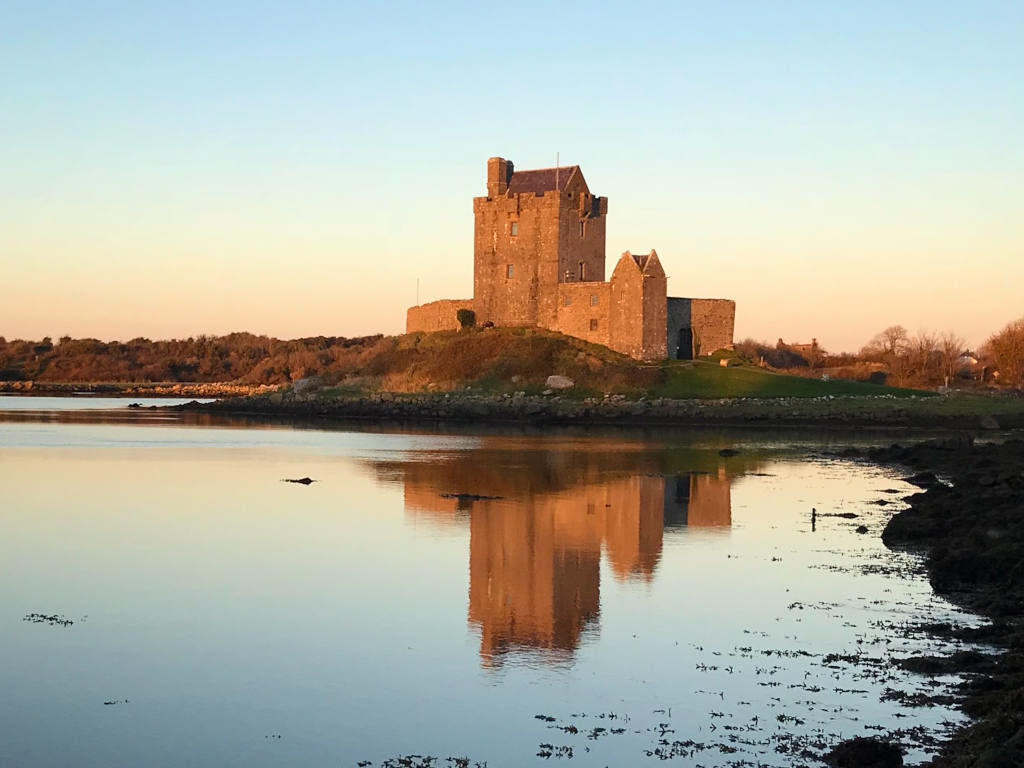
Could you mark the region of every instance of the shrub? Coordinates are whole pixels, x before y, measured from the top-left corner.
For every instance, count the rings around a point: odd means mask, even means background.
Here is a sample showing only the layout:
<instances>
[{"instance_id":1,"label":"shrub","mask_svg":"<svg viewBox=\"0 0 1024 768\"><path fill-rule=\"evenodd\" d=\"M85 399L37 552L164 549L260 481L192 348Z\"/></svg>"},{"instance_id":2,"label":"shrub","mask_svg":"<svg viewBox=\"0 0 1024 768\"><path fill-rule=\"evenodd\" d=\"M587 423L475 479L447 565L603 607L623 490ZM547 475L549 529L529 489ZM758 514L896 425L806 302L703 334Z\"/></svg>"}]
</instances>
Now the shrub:
<instances>
[{"instance_id":1,"label":"shrub","mask_svg":"<svg viewBox=\"0 0 1024 768\"><path fill-rule=\"evenodd\" d=\"M464 329L475 326L476 322L475 312L472 310L464 308L460 308L456 314L456 318L461 328Z\"/></svg>"}]
</instances>

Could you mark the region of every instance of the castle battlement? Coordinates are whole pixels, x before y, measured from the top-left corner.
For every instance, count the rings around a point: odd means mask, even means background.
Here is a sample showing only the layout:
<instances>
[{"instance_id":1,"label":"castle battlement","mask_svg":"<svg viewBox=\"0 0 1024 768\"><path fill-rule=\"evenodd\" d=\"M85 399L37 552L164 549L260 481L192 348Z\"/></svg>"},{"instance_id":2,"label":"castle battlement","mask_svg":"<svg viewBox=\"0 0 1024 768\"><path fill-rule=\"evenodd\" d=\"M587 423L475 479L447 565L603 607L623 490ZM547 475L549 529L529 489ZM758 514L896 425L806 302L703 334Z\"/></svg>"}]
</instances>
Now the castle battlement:
<instances>
[{"instance_id":1,"label":"castle battlement","mask_svg":"<svg viewBox=\"0 0 1024 768\"><path fill-rule=\"evenodd\" d=\"M579 165L518 171L510 160L494 156L487 161L486 196L474 197L474 299L441 301L410 308L407 314L407 332L458 328L455 316L458 309L473 309L478 322L504 326L536 325L596 342L639 359L652 360L669 356L687 358L723 347L731 347L735 304L727 300L668 299L666 276L656 252L635 255L627 251L617 263L609 281L605 280L605 239L608 198L592 195ZM705 307L695 326L692 314L693 302L713 302L714 308Z\"/></svg>"}]
</instances>

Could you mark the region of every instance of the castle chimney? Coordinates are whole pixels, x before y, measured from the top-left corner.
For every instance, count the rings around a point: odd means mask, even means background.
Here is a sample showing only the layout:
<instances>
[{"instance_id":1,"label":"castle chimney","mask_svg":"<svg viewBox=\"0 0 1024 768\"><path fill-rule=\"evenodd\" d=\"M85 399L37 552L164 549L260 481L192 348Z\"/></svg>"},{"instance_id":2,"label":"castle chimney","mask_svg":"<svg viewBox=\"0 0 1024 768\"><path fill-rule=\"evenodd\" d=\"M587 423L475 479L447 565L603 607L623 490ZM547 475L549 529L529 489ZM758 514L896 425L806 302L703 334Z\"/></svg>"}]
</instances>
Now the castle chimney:
<instances>
[{"instance_id":1,"label":"castle chimney","mask_svg":"<svg viewBox=\"0 0 1024 768\"><path fill-rule=\"evenodd\" d=\"M487 163L487 195L492 198L503 195L507 192L509 181L513 172L513 162L500 157L490 157Z\"/></svg>"}]
</instances>

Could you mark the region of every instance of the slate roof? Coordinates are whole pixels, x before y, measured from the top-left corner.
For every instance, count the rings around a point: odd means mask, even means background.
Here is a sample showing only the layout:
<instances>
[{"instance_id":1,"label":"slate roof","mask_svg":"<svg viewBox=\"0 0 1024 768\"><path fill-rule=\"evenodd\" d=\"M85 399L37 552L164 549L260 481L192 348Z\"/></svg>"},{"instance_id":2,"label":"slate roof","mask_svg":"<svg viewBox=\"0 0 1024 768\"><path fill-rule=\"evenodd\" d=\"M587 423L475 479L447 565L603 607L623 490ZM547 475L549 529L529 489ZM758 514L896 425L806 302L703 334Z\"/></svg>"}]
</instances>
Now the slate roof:
<instances>
[{"instance_id":1,"label":"slate roof","mask_svg":"<svg viewBox=\"0 0 1024 768\"><path fill-rule=\"evenodd\" d=\"M628 251L627 253L641 273L646 274L657 274L658 271L663 271L655 251L645 254L634 254Z\"/></svg>"},{"instance_id":2,"label":"slate roof","mask_svg":"<svg viewBox=\"0 0 1024 768\"><path fill-rule=\"evenodd\" d=\"M580 169L578 165L564 167L522 171L514 171L509 182L509 191L513 194L525 194L532 193L539 194L556 189L556 177L557 179L557 187L560 191L565 189L571 177Z\"/></svg>"},{"instance_id":3,"label":"slate roof","mask_svg":"<svg viewBox=\"0 0 1024 768\"><path fill-rule=\"evenodd\" d=\"M645 270L650 260L650 254L631 254L634 261L641 271Z\"/></svg>"}]
</instances>

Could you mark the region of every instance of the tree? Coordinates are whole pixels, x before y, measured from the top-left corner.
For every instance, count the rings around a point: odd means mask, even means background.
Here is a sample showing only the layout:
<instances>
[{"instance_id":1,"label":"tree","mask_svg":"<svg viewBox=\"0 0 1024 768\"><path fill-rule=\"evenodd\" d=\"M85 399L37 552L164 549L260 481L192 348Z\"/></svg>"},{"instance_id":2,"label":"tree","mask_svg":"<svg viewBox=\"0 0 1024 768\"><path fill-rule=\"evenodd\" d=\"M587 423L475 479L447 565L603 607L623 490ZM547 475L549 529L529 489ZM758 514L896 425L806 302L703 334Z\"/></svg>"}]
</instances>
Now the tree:
<instances>
[{"instance_id":1,"label":"tree","mask_svg":"<svg viewBox=\"0 0 1024 768\"><path fill-rule=\"evenodd\" d=\"M947 385L955 376L959 368L959 359L964 353L966 341L950 330L939 337L938 344L944 377Z\"/></svg>"},{"instance_id":2,"label":"tree","mask_svg":"<svg viewBox=\"0 0 1024 768\"><path fill-rule=\"evenodd\" d=\"M930 382L937 378L939 370L939 360L937 335L933 332L922 330L916 336L906 340L905 353L907 362L906 369L906 375L923 383Z\"/></svg>"},{"instance_id":3,"label":"tree","mask_svg":"<svg viewBox=\"0 0 1024 768\"><path fill-rule=\"evenodd\" d=\"M909 335L906 329L900 325L895 325L887 328L878 334L868 343L868 347L875 349L882 355L892 359L905 351L909 341Z\"/></svg>"},{"instance_id":4,"label":"tree","mask_svg":"<svg viewBox=\"0 0 1024 768\"><path fill-rule=\"evenodd\" d=\"M476 323L475 312L472 310L464 308L457 309L456 318L461 328L466 329L475 326Z\"/></svg>"},{"instance_id":5,"label":"tree","mask_svg":"<svg viewBox=\"0 0 1024 768\"><path fill-rule=\"evenodd\" d=\"M904 383L907 364L905 356L909 340L909 336L905 328L899 324L887 328L874 336L860 352L860 356L865 360L881 362L887 366L889 374L899 383Z\"/></svg>"},{"instance_id":6,"label":"tree","mask_svg":"<svg viewBox=\"0 0 1024 768\"><path fill-rule=\"evenodd\" d=\"M991 357L1000 375L1000 380L1012 386L1024 388L1024 317L1010 323L988 340L986 344L986 350Z\"/></svg>"},{"instance_id":7,"label":"tree","mask_svg":"<svg viewBox=\"0 0 1024 768\"><path fill-rule=\"evenodd\" d=\"M827 353L818 343L816 338L812 338L812 343L808 352L807 359L810 368L813 370L819 366Z\"/></svg>"}]
</instances>

